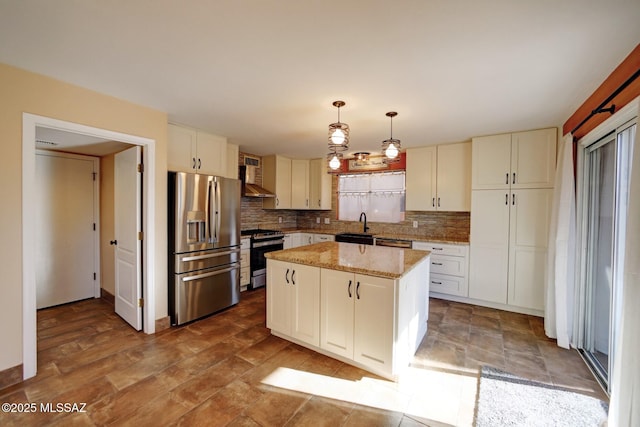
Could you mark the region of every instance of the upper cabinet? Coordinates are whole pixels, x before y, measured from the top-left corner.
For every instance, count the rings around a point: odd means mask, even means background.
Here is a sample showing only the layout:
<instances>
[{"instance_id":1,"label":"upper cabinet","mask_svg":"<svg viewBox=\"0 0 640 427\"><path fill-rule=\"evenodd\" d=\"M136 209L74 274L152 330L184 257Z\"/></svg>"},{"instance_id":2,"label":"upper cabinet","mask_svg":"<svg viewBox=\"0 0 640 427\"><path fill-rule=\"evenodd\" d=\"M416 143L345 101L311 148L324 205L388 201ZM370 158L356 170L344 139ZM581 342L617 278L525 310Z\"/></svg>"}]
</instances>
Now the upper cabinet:
<instances>
[{"instance_id":1,"label":"upper cabinet","mask_svg":"<svg viewBox=\"0 0 640 427\"><path fill-rule=\"evenodd\" d=\"M263 157L262 162L263 184L264 188L274 193L276 197L263 199L263 208L268 209L291 209L291 170L292 166L291 159L276 155L272 155Z\"/></svg>"},{"instance_id":2,"label":"upper cabinet","mask_svg":"<svg viewBox=\"0 0 640 427\"><path fill-rule=\"evenodd\" d=\"M331 196L332 176L327 171L326 160L322 158L318 159L313 159L310 161L309 176L309 194L310 202L309 209L320 210L331 210Z\"/></svg>"},{"instance_id":3,"label":"upper cabinet","mask_svg":"<svg viewBox=\"0 0 640 427\"><path fill-rule=\"evenodd\" d=\"M309 209L309 160L293 159L295 160L291 160L291 209Z\"/></svg>"},{"instance_id":4,"label":"upper cabinet","mask_svg":"<svg viewBox=\"0 0 640 427\"><path fill-rule=\"evenodd\" d=\"M471 153L471 142L460 143L407 149L406 164L406 210L425 211L470 211Z\"/></svg>"},{"instance_id":5,"label":"upper cabinet","mask_svg":"<svg viewBox=\"0 0 640 427\"><path fill-rule=\"evenodd\" d=\"M239 167L239 147L238 145L227 143L227 165L226 169L227 173L225 175L226 177L235 179L239 179L238 173Z\"/></svg>"},{"instance_id":6,"label":"upper cabinet","mask_svg":"<svg viewBox=\"0 0 640 427\"><path fill-rule=\"evenodd\" d=\"M168 170L174 171L198 173L222 176L227 176L227 143L226 138L175 125L169 124L168 129L167 164Z\"/></svg>"},{"instance_id":7,"label":"upper cabinet","mask_svg":"<svg viewBox=\"0 0 640 427\"><path fill-rule=\"evenodd\" d=\"M556 161L556 140L557 130L554 128L473 138L472 155L473 166L472 189L499 189L550 188L554 187L554 181Z\"/></svg>"},{"instance_id":8,"label":"upper cabinet","mask_svg":"<svg viewBox=\"0 0 640 427\"><path fill-rule=\"evenodd\" d=\"M266 209L331 210L331 177L326 171L326 166L323 159L308 160L304 159L291 159L278 155L264 156L262 162L263 186L274 193L277 197L263 199L263 208Z\"/></svg>"}]
</instances>

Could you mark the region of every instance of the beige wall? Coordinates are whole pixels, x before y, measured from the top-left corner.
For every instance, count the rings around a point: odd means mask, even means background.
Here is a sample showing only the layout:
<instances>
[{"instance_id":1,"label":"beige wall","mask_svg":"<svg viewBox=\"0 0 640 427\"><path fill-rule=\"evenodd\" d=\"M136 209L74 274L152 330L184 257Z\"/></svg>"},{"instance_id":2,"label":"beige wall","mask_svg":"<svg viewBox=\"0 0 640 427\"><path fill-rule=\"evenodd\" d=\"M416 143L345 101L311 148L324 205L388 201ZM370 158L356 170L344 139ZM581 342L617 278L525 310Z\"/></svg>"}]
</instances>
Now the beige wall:
<instances>
[{"instance_id":1,"label":"beige wall","mask_svg":"<svg viewBox=\"0 0 640 427\"><path fill-rule=\"evenodd\" d=\"M110 155L101 157L100 162L100 236L101 276L101 288L115 296L115 249L109 242L114 239L115 234L114 215L114 169L115 155Z\"/></svg>"},{"instance_id":2,"label":"beige wall","mask_svg":"<svg viewBox=\"0 0 640 427\"><path fill-rule=\"evenodd\" d=\"M155 207L156 219L155 229L157 262L155 266L156 318L166 317L167 313L167 270L163 255L166 251L166 158L167 114L49 78L0 64L0 145L2 152L0 159L0 180L3 184L0 188L0 258L3 275L0 284L0 371L22 364L22 243L21 239L22 117L24 112L156 140L156 173L155 182L157 190Z\"/></svg>"}]
</instances>

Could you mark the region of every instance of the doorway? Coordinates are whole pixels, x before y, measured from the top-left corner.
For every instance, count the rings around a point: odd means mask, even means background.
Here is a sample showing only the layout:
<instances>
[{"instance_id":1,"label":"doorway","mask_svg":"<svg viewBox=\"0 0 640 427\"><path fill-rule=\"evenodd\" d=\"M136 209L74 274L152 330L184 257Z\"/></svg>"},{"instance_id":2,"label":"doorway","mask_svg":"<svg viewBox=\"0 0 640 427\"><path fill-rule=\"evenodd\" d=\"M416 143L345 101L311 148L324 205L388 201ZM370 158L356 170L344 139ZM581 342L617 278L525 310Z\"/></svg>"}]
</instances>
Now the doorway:
<instances>
[{"instance_id":1,"label":"doorway","mask_svg":"<svg viewBox=\"0 0 640 427\"><path fill-rule=\"evenodd\" d=\"M37 240L37 234L34 225L36 221L36 192L37 188L36 173L36 129L40 127L135 145L142 146L144 150L145 173L143 179L143 198L142 203L144 214L143 222L145 230L155 230L155 162L156 152L155 141L151 139L35 115L23 112L22 169L22 264L23 314L23 380L36 376L37 366L37 346L35 257ZM150 334L155 332L155 290L155 238L153 232L147 232L143 244L143 254L142 271L144 279L143 284L143 298L153 303L143 306L144 332Z\"/></svg>"},{"instance_id":2,"label":"doorway","mask_svg":"<svg viewBox=\"0 0 640 427\"><path fill-rule=\"evenodd\" d=\"M39 309L100 296L99 231L100 227L98 202L99 198L99 158L62 152L38 150L36 154L37 197L36 224L38 239L36 250L36 302Z\"/></svg>"},{"instance_id":3,"label":"doorway","mask_svg":"<svg viewBox=\"0 0 640 427\"><path fill-rule=\"evenodd\" d=\"M594 141L583 141L579 152L581 169L579 187L579 218L581 225L579 246L581 250L579 293L580 312L578 322L578 347L583 357L605 390L610 394L614 355L620 323L623 289L623 274L625 254L627 213L629 200L629 186L631 166L631 156L636 130L636 118L612 129L607 134Z\"/></svg>"}]
</instances>

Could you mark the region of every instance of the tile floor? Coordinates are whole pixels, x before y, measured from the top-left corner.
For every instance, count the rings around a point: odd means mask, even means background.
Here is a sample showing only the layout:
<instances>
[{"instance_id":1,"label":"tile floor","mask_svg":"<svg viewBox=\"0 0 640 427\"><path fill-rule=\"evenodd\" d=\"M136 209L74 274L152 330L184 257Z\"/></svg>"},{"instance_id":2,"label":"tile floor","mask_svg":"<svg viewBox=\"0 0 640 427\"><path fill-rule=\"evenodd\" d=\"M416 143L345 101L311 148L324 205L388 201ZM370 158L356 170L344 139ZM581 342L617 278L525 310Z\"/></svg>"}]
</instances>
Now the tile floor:
<instances>
[{"instance_id":1,"label":"tile floor","mask_svg":"<svg viewBox=\"0 0 640 427\"><path fill-rule=\"evenodd\" d=\"M29 413L18 414L0 413L0 426L86 425L185 426L421 426L472 425L480 365L490 365L520 376L573 389L602 398L606 398L577 353L559 348L544 336L542 319L475 306L432 299L430 305L429 330L407 372L395 383L270 335L265 326L265 292L261 290L242 294L242 303L226 311L183 327L169 329L152 336L135 332L113 313L113 307L100 300L87 300L38 312L38 376L0 391L0 401L20 403L87 403L85 412Z\"/></svg>"}]
</instances>

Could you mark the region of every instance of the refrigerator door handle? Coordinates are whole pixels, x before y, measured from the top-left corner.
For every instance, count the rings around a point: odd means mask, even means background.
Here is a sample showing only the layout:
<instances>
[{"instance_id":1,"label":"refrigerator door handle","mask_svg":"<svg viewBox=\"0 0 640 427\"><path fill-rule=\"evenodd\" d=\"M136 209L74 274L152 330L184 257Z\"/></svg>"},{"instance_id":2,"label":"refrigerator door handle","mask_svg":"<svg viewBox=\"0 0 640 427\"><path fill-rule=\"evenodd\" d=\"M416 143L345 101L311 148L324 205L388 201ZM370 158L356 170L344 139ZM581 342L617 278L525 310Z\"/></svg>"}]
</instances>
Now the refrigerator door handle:
<instances>
[{"instance_id":1,"label":"refrigerator door handle","mask_svg":"<svg viewBox=\"0 0 640 427\"><path fill-rule=\"evenodd\" d=\"M210 179L207 184L207 190L205 207L206 213L206 241L209 242L211 241L211 204L212 196L211 198L212 183Z\"/></svg>"},{"instance_id":2,"label":"refrigerator door handle","mask_svg":"<svg viewBox=\"0 0 640 427\"><path fill-rule=\"evenodd\" d=\"M236 249L227 251L222 252L218 252L213 254L211 254L192 256L182 258L182 261L185 262L196 261L200 260L213 258L221 256L228 255L241 252L240 251L240 249Z\"/></svg>"},{"instance_id":3,"label":"refrigerator door handle","mask_svg":"<svg viewBox=\"0 0 640 427\"><path fill-rule=\"evenodd\" d=\"M221 187L216 180L215 187L216 201L215 212L215 216L216 220L215 227L214 242L218 242L219 238L221 223L221 216L218 210L222 204L221 199Z\"/></svg>"},{"instance_id":4,"label":"refrigerator door handle","mask_svg":"<svg viewBox=\"0 0 640 427\"><path fill-rule=\"evenodd\" d=\"M205 278L214 276L232 271L239 268L238 266L233 266L235 267L231 267L220 270L218 270L211 272L195 275L182 278L183 283L184 282L191 281Z\"/></svg>"}]
</instances>

